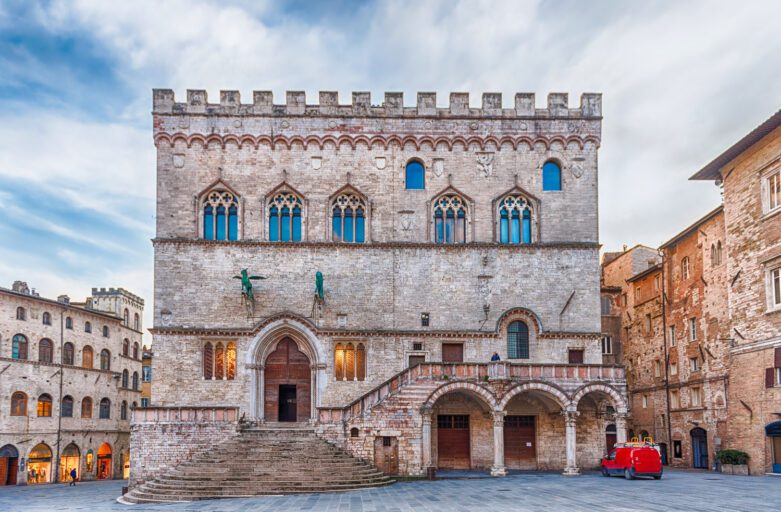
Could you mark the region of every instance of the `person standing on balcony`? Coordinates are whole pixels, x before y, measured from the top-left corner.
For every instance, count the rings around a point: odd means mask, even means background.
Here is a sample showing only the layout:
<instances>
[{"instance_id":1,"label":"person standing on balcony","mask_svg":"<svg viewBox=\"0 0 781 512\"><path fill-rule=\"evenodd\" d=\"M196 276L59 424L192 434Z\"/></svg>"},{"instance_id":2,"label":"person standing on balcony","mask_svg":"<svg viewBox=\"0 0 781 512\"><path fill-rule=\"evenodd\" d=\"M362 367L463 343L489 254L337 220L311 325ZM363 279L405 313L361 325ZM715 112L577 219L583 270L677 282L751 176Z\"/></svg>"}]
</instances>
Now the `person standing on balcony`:
<instances>
[{"instance_id":1,"label":"person standing on balcony","mask_svg":"<svg viewBox=\"0 0 781 512\"><path fill-rule=\"evenodd\" d=\"M496 362L501 360L499 354L496 352L495 351L491 357L491 362Z\"/></svg>"}]
</instances>

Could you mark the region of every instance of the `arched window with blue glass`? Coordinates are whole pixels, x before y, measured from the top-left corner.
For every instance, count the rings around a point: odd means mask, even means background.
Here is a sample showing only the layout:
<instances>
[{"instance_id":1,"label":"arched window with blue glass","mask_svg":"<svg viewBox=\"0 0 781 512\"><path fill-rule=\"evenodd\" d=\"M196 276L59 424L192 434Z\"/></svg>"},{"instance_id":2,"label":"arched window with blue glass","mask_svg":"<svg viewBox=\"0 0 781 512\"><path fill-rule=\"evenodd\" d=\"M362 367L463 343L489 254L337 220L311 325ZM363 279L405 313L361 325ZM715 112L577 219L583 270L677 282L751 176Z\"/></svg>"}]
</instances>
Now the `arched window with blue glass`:
<instances>
[{"instance_id":1,"label":"arched window with blue glass","mask_svg":"<svg viewBox=\"0 0 781 512\"><path fill-rule=\"evenodd\" d=\"M203 204L203 239L208 240L238 240L238 212L239 204L237 196L231 192L226 190L213 190L207 194Z\"/></svg>"},{"instance_id":2,"label":"arched window with blue glass","mask_svg":"<svg viewBox=\"0 0 781 512\"><path fill-rule=\"evenodd\" d=\"M366 239L366 228L367 208L365 199L356 193L351 191L346 191L337 195L331 202L331 226L332 240L337 242L356 243L364 243Z\"/></svg>"},{"instance_id":3,"label":"arched window with blue glass","mask_svg":"<svg viewBox=\"0 0 781 512\"><path fill-rule=\"evenodd\" d=\"M433 206L434 238L435 242L441 244L450 244L465 243L467 239L467 206L465 200L460 196L456 194L446 194L438 197L434 202Z\"/></svg>"},{"instance_id":4,"label":"arched window with blue glass","mask_svg":"<svg viewBox=\"0 0 781 512\"><path fill-rule=\"evenodd\" d=\"M269 236L269 241L292 242L297 242L302 240L302 216L303 208L301 198L290 192L283 192L275 195L270 202L268 214Z\"/></svg>"},{"instance_id":5,"label":"arched window with blue glass","mask_svg":"<svg viewBox=\"0 0 781 512\"><path fill-rule=\"evenodd\" d=\"M542 172L543 176L543 191L562 191L562 184L561 167L556 161L548 160L543 166Z\"/></svg>"},{"instance_id":6,"label":"arched window with blue glass","mask_svg":"<svg viewBox=\"0 0 781 512\"><path fill-rule=\"evenodd\" d=\"M425 168L422 162L416 160L412 160L407 163L405 170L405 188L408 190L420 190L425 189Z\"/></svg>"},{"instance_id":7,"label":"arched window with blue glass","mask_svg":"<svg viewBox=\"0 0 781 512\"><path fill-rule=\"evenodd\" d=\"M514 321L509 324L507 332L508 352L508 359L529 359L529 329L527 324L522 321Z\"/></svg>"},{"instance_id":8,"label":"arched window with blue glass","mask_svg":"<svg viewBox=\"0 0 781 512\"><path fill-rule=\"evenodd\" d=\"M498 203L499 229L498 238L500 243L505 244L530 244L533 240L533 235L534 213L531 202L525 197L519 194L508 194L501 199Z\"/></svg>"}]
</instances>

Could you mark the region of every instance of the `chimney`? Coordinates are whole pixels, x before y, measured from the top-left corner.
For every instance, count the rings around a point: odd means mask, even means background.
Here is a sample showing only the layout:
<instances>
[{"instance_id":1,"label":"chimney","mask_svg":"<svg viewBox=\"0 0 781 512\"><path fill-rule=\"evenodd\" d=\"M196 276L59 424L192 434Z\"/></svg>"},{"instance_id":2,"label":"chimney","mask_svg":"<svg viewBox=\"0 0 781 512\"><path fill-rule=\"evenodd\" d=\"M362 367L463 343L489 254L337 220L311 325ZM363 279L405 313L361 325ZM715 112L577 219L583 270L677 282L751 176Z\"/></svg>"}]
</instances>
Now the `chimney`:
<instances>
[{"instance_id":1,"label":"chimney","mask_svg":"<svg viewBox=\"0 0 781 512\"><path fill-rule=\"evenodd\" d=\"M27 282L21 281L14 281L13 285L12 286L12 291L19 293L30 295L30 291Z\"/></svg>"}]
</instances>

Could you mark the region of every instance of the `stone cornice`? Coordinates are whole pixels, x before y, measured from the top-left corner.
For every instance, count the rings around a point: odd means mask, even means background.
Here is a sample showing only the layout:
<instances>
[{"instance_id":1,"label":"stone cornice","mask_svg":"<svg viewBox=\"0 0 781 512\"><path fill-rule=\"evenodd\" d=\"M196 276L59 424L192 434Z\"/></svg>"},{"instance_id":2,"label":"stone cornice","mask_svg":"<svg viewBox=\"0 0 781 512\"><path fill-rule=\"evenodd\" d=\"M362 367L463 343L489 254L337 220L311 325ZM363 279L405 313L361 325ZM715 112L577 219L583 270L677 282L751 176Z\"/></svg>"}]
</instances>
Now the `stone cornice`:
<instances>
[{"instance_id":1,"label":"stone cornice","mask_svg":"<svg viewBox=\"0 0 781 512\"><path fill-rule=\"evenodd\" d=\"M104 370L97 368L88 368L79 366L45 362L23 359L17 359L5 357L0 357L0 362L18 363L22 364L42 366L53 368L62 368L66 370L91 372L100 373L115 377L121 377L121 372L110 370Z\"/></svg>"},{"instance_id":2,"label":"stone cornice","mask_svg":"<svg viewBox=\"0 0 781 512\"><path fill-rule=\"evenodd\" d=\"M599 250L600 244L596 242L558 242L523 244L502 244L495 242L472 242L460 244L439 244L431 242L369 242L361 244L324 241L273 242L254 239L230 241L222 240L208 240L188 238L155 238L151 240L154 245L185 245L220 246L273 247L282 249L287 248L330 248L342 250L356 250L379 249L389 250L406 249L431 249L453 251L476 249L494 249L521 252L528 252L536 250L558 250L565 249L588 250Z\"/></svg>"},{"instance_id":3,"label":"stone cornice","mask_svg":"<svg viewBox=\"0 0 781 512\"><path fill-rule=\"evenodd\" d=\"M399 337L450 339L473 339L477 338L494 339L501 337L498 333L491 331L453 330L429 330L425 331L411 330L396 330L374 329L358 330L318 329L310 326L316 335L337 338ZM178 335L221 338L226 337L247 337L256 335L268 322L262 322L251 328L228 327L208 328L203 328L172 326L155 327L149 330L154 335ZM552 331L540 333L537 339L597 339L601 338L601 333ZM271 320L277 320L281 316L275 315ZM300 322L300 317L291 317Z\"/></svg>"},{"instance_id":4,"label":"stone cornice","mask_svg":"<svg viewBox=\"0 0 781 512\"><path fill-rule=\"evenodd\" d=\"M500 151L503 145L508 144L514 151L524 144L530 151L539 143L548 151L555 142L565 147L572 143L577 144L582 150L588 142L600 147L600 138L595 135L561 135L557 134L548 136L536 135L510 136L455 136L377 135L370 136L362 135L331 135L317 136L253 135L245 133L233 134L208 134L158 131L153 137L156 146L166 142L171 148L178 142L183 142L189 149L195 142L205 147L213 142L224 149L228 143L234 144L240 149L247 146L257 149L263 144L273 149L281 148L290 150L295 144L307 148L312 145L322 150L329 144L337 147L346 143L353 150L360 144L370 149L377 144L385 150L391 147L403 147L409 143L419 151L426 145L433 150L443 145L449 152L459 145L464 151L475 145L482 151L489 150Z\"/></svg>"}]
</instances>

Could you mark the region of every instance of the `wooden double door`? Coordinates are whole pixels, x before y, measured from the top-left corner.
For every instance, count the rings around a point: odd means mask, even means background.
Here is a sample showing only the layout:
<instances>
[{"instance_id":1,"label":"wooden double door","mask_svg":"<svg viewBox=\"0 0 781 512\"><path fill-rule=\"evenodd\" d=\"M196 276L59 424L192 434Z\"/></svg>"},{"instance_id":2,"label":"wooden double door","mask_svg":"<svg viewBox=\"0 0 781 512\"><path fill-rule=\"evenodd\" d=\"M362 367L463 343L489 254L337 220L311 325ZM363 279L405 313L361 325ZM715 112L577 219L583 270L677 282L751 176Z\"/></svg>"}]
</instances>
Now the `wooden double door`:
<instances>
[{"instance_id":1,"label":"wooden double door","mask_svg":"<svg viewBox=\"0 0 781 512\"><path fill-rule=\"evenodd\" d=\"M444 469L470 469L471 465L470 448L470 428L469 415L437 415L437 467Z\"/></svg>"},{"instance_id":2,"label":"wooden double door","mask_svg":"<svg viewBox=\"0 0 781 512\"><path fill-rule=\"evenodd\" d=\"M288 422L305 421L311 418L311 371L309 357L300 351L295 341L289 338L284 338L267 358L265 362L264 377L264 413L266 420Z\"/></svg>"},{"instance_id":3,"label":"wooden double door","mask_svg":"<svg viewBox=\"0 0 781 512\"><path fill-rule=\"evenodd\" d=\"M514 416L509 415L505 417L504 426L504 446L505 464L508 468L517 469L537 469L536 456L536 437L535 416Z\"/></svg>"}]
</instances>

